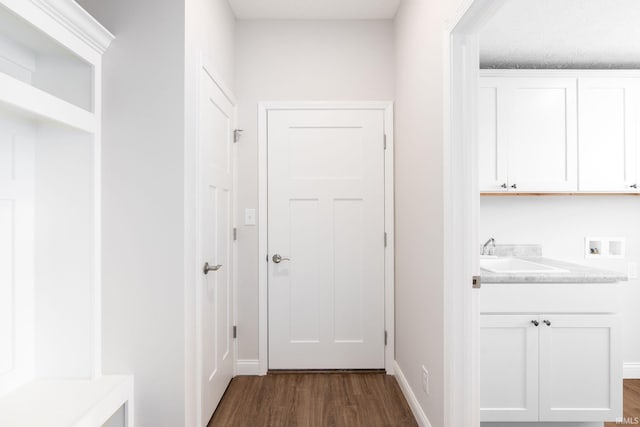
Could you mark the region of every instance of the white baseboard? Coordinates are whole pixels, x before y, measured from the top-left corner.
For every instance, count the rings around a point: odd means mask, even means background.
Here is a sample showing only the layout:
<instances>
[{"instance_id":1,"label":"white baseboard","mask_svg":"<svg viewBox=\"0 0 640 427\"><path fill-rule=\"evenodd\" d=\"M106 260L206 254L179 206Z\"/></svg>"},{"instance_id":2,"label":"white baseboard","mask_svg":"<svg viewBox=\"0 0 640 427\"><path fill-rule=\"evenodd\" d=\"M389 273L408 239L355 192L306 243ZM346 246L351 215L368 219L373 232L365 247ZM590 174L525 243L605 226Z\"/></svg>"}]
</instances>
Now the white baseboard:
<instances>
[{"instance_id":1,"label":"white baseboard","mask_svg":"<svg viewBox=\"0 0 640 427\"><path fill-rule=\"evenodd\" d=\"M236 360L236 375L250 375L252 376L259 375L259 360L255 359L248 359L244 360Z\"/></svg>"},{"instance_id":2,"label":"white baseboard","mask_svg":"<svg viewBox=\"0 0 640 427\"><path fill-rule=\"evenodd\" d=\"M640 363L624 363L623 370L623 375L624 379L640 379Z\"/></svg>"},{"instance_id":3,"label":"white baseboard","mask_svg":"<svg viewBox=\"0 0 640 427\"><path fill-rule=\"evenodd\" d=\"M396 361L394 361L394 374L405 397L420 427L432 427L424 411L420 405L415 395L401 369Z\"/></svg>"}]
</instances>

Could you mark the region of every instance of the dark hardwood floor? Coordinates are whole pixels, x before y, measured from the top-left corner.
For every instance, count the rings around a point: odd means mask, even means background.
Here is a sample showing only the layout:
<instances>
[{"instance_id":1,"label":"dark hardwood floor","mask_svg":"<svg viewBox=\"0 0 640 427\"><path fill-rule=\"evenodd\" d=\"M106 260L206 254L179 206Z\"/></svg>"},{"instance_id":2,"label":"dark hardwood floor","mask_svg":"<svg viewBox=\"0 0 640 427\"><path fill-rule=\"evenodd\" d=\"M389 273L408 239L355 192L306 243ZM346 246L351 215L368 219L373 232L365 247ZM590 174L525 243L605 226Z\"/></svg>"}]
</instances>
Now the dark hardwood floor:
<instances>
[{"instance_id":1,"label":"dark hardwood floor","mask_svg":"<svg viewBox=\"0 0 640 427\"><path fill-rule=\"evenodd\" d=\"M252 427L267 426L290 427L342 426L347 427L418 426L395 378L381 373L340 373L278 373L260 377L254 376L240 376L233 379L208 426L213 427Z\"/></svg>"},{"instance_id":2,"label":"dark hardwood floor","mask_svg":"<svg viewBox=\"0 0 640 427\"><path fill-rule=\"evenodd\" d=\"M617 422L605 423L605 427L614 427L624 425L628 426L631 425L640 425L640 380L635 379L633 380L624 380L623 401L624 399L623 410L623 415L625 419L621 422Z\"/></svg>"}]
</instances>

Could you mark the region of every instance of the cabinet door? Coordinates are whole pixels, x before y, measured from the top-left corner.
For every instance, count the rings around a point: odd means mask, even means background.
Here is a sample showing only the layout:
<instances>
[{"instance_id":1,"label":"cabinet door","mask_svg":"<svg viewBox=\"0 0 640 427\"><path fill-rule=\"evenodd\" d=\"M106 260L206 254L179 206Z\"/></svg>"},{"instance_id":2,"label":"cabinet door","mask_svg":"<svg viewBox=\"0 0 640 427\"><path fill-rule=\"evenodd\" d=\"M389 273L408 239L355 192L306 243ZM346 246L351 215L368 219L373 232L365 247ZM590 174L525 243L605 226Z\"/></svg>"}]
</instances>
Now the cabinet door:
<instances>
[{"instance_id":1,"label":"cabinet door","mask_svg":"<svg viewBox=\"0 0 640 427\"><path fill-rule=\"evenodd\" d=\"M638 84L636 79L624 78L580 78L579 83L579 187L580 191L621 192L638 192L632 186L637 184L637 127L639 122L638 99Z\"/></svg>"},{"instance_id":2,"label":"cabinet door","mask_svg":"<svg viewBox=\"0 0 640 427\"><path fill-rule=\"evenodd\" d=\"M538 421L538 328L531 322L538 321L538 316L524 315L481 315L480 343L481 421Z\"/></svg>"},{"instance_id":3,"label":"cabinet door","mask_svg":"<svg viewBox=\"0 0 640 427\"><path fill-rule=\"evenodd\" d=\"M507 191L507 154L505 126L498 126L504 119L504 106L501 99L504 89L504 79L496 78L480 78L478 114L479 174L479 187L481 192L488 192Z\"/></svg>"},{"instance_id":4,"label":"cabinet door","mask_svg":"<svg viewBox=\"0 0 640 427\"><path fill-rule=\"evenodd\" d=\"M499 126L505 126L508 140L508 183L511 191L527 192L556 191L577 191L577 99L576 92L577 80L573 78L511 78L503 100L508 112L504 122L500 121Z\"/></svg>"},{"instance_id":5,"label":"cabinet door","mask_svg":"<svg viewBox=\"0 0 640 427\"><path fill-rule=\"evenodd\" d=\"M542 315L540 325L540 421L598 421L613 420L622 415L622 365L621 348L619 340L619 317L612 315ZM551 325L544 324L546 319Z\"/></svg>"}]
</instances>

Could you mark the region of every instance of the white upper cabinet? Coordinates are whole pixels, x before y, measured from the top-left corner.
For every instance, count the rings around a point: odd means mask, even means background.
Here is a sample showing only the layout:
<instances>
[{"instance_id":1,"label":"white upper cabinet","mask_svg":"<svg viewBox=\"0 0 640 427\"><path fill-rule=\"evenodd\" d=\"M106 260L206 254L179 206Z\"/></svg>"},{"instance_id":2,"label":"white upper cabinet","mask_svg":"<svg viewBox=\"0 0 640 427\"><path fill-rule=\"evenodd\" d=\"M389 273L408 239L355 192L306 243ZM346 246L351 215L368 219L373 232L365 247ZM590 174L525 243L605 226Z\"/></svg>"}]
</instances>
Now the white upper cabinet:
<instances>
[{"instance_id":1,"label":"white upper cabinet","mask_svg":"<svg viewBox=\"0 0 640 427\"><path fill-rule=\"evenodd\" d=\"M487 70L481 72L479 95L478 129L479 141L479 184L481 192L548 193L569 193L578 192L601 193L638 193L638 166L640 162L640 152L638 141L640 137L640 74L626 71L526 70Z\"/></svg>"},{"instance_id":2,"label":"white upper cabinet","mask_svg":"<svg viewBox=\"0 0 640 427\"><path fill-rule=\"evenodd\" d=\"M505 90L504 79L482 79L479 96L478 124L479 136L479 184L481 191L506 191L508 178L506 137L505 126L499 126L499 122L504 123L503 115L505 114L502 94Z\"/></svg>"},{"instance_id":3,"label":"white upper cabinet","mask_svg":"<svg viewBox=\"0 0 640 427\"><path fill-rule=\"evenodd\" d=\"M524 78L509 79L507 95L505 100L507 111L508 165L509 188L521 192L544 191L575 191L577 187L577 154L576 115L576 80L569 78L550 78L546 79Z\"/></svg>"},{"instance_id":4,"label":"white upper cabinet","mask_svg":"<svg viewBox=\"0 0 640 427\"><path fill-rule=\"evenodd\" d=\"M601 192L637 192L638 139L640 80L631 78L580 78L579 83L579 125L580 145L579 162L580 166L579 187L580 191Z\"/></svg>"},{"instance_id":5,"label":"white upper cabinet","mask_svg":"<svg viewBox=\"0 0 640 427\"><path fill-rule=\"evenodd\" d=\"M577 191L577 132L576 125L577 115L576 78L488 77L481 79L479 116L480 184L481 191L548 192Z\"/></svg>"}]
</instances>

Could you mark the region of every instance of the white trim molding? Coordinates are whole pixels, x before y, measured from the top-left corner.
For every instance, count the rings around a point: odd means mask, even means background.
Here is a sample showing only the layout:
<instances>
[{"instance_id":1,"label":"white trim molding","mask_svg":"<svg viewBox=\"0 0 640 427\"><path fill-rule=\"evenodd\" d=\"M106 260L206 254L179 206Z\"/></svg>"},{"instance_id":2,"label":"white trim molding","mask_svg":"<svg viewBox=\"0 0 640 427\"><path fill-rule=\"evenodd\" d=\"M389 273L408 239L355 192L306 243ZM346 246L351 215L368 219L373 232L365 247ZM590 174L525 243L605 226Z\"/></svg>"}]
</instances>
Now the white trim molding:
<instances>
[{"instance_id":1,"label":"white trim molding","mask_svg":"<svg viewBox=\"0 0 640 427\"><path fill-rule=\"evenodd\" d=\"M236 361L236 376L253 376L260 375L260 364L258 359L240 359Z\"/></svg>"},{"instance_id":2,"label":"white trim molding","mask_svg":"<svg viewBox=\"0 0 640 427\"><path fill-rule=\"evenodd\" d=\"M472 287L472 276L480 272L476 245L480 206L478 186L477 127L476 101L478 88L479 64L479 47L478 34L484 23L503 5L506 0L465 0L451 21L445 23L443 50L444 66L443 73L445 81L443 86L444 132L444 293L445 427L480 426L479 330L479 317L478 294Z\"/></svg>"},{"instance_id":3,"label":"white trim molding","mask_svg":"<svg viewBox=\"0 0 640 427\"><path fill-rule=\"evenodd\" d=\"M68 0L31 0L33 4L41 9L60 24L66 28L88 45L101 54L105 52L115 37L86 11L74 1Z\"/></svg>"},{"instance_id":4,"label":"white trim molding","mask_svg":"<svg viewBox=\"0 0 640 427\"><path fill-rule=\"evenodd\" d=\"M623 378L626 379L640 379L640 362L627 362L629 363L624 363L623 368Z\"/></svg>"},{"instance_id":5,"label":"white trim molding","mask_svg":"<svg viewBox=\"0 0 640 427\"><path fill-rule=\"evenodd\" d=\"M384 128L387 146L385 153L385 229L387 235L387 247L385 253L385 329L387 333L387 345L385 349L385 369L388 375L394 374L395 364L395 351L394 276L395 257L394 246L394 128L394 105L392 101L352 102L334 102L330 101L312 102L299 101L301 102L263 102L258 105L258 187L259 203L258 230L259 296L259 375L265 375L268 370L268 266L265 261L268 253L267 229L268 223L267 213L268 207L267 193L268 189L267 182L268 177L267 168L267 136L268 126L267 119L268 111L277 110L341 109L346 110L380 110L384 112Z\"/></svg>"},{"instance_id":6,"label":"white trim molding","mask_svg":"<svg viewBox=\"0 0 640 427\"><path fill-rule=\"evenodd\" d=\"M397 362L398 361L394 361L394 374L397 380L401 390L411 409L414 416L420 427L432 427L429 420L417 399L412 389Z\"/></svg>"}]
</instances>

